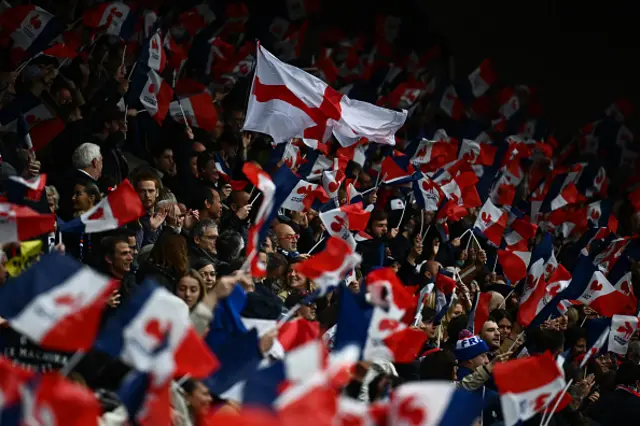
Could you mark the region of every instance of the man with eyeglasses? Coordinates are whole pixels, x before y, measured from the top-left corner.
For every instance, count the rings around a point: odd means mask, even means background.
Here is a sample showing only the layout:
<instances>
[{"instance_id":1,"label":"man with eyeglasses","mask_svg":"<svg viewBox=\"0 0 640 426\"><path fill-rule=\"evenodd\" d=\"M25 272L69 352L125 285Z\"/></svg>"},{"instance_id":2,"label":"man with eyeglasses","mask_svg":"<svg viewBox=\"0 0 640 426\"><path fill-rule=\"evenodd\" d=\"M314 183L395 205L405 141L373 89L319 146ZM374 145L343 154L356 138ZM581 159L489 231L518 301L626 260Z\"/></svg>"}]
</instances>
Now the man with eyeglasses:
<instances>
[{"instance_id":1,"label":"man with eyeglasses","mask_svg":"<svg viewBox=\"0 0 640 426\"><path fill-rule=\"evenodd\" d=\"M193 230L193 239L189 249L189 257L191 265L197 258L205 258L211 260L216 266L219 262L217 255L216 243L219 233L217 224L213 220L207 219L197 223Z\"/></svg>"},{"instance_id":2,"label":"man with eyeglasses","mask_svg":"<svg viewBox=\"0 0 640 426\"><path fill-rule=\"evenodd\" d=\"M297 246L299 236L289 224L281 223L275 226L275 231L278 242L278 251L287 257L288 260L292 260L301 258L305 259L310 256L306 254L299 254Z\"/></svg>"}]
</instances>

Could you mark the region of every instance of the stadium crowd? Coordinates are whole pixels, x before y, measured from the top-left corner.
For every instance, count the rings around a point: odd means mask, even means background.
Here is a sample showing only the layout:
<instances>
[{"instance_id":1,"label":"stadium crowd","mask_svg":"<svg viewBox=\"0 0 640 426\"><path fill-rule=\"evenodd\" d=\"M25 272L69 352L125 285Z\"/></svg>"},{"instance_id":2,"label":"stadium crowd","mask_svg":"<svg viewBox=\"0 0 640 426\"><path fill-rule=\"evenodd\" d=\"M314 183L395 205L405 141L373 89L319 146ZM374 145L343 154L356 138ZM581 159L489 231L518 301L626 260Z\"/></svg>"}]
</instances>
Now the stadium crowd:
<instances>
[{"instance_id":1,"label":"stadium crowd","mask_svg":"<svg viewBox=\"0 0 640 426\"><path fill-rule=\"evenodd\" d=\"M327 11L319 1L152 1L45 0L1 2L0 177L3 249L0 284L0 424L198 425L307 423L345 425L634 425L640 423L640 341L637 334L640 273L638 150L625 121L634 109L625 99L616 101L598 117L589 117L571 140L557 140L540 104L543 94L528 86L503 86L489 58L468 76L450 76L447 58L435 42L408 48L402 18L378 13L366 32L326 25ZM170 376L166 408L153 407L154 368L166 361L157 356L143 372L132 350L119 357L97 344L82 348L48 339L21 322L34 303L53 310L42 300L53 291L19 289L51 285L62 269L83 265L118 284L100 301L97 342L140 301L142 288L164 289L204 346L217 365L211 371ZM348 144L337 134L362 107L344 99L360 100L403 120L391 133L361 132ZM314 88L303 77L272 91L268 78L281 63L268 52L290 65L317 78ZM100 404L91 421L81 416L64 417L58 407L89 404L81 390ZM90 332L87 306L75 313L76 328L56 322L61 337ZM36 390L47 381L34 378L55 377L73 388L66 400ZM361 348L340 375L330 367L349 344ZM307 129L320 118L340 129L314 138ZM141 371L149 384L135 389L128 379ZM297 127L295 137L280 139L280 126ZM19 383L29 383L36 397L29 403ZM20 409L14 424L9 395L14 395ZM171 344L171 323L156 351ZM447 391L426 391L431 381ZM328 353L308 352L310 342ZM291 404L293 387L303 396ZM176 372L184 361L176 354ZM44 402L50 411L32 408Z\"/></svg>"}]
</instances>

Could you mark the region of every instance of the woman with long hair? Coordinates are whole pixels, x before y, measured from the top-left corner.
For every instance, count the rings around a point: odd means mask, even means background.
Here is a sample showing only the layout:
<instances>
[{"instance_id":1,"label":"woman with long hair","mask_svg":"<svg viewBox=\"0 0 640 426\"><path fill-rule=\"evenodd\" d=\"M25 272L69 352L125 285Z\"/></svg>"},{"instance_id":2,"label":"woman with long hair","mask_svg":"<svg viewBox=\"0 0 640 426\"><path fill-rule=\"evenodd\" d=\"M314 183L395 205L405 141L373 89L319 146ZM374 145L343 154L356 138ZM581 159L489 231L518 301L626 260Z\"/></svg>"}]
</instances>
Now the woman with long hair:
<instances>
[{"instance_id":1,"label":"woman with long hair","mask_svg":"<svg viewBox=\"0 0 640 426\"><path fill-rule=\"evenodd\" d=\"M309 293L315 290L315 285L307 278L294 269L295 262L289 263L288 272L283 287L278 293L278 297L284 302L288 296L295 292L302 293Z\"/></svg>"},{"instance_id":2,"label":"woman with long hair","mask_svg":"<svg viewBox=\"0 0 640 426\"><path fill-rule=\"evenodd\" d=\"M206 289L204 280L198 271L194 269L190 269L186 274L181 277L177 284L176 295L186 303L190 311L194 310L198 303L202 301L206 294Z\"/></svg>"},{"instance_id":3,"label":"woman with long hair","mask_svg":"<svg viewBox=\"0 0 640 426\"><path fill-rule=\"evenodd\" d=\"M154 245L147 261L141 264L138 274L138 281L140 282L146 279L151 279L171 292L175 293L178 280L187 273L189 264L187 250L187 244L185 238L176 234L167 232L162 233Z\"/></svg>"}]
</instances>

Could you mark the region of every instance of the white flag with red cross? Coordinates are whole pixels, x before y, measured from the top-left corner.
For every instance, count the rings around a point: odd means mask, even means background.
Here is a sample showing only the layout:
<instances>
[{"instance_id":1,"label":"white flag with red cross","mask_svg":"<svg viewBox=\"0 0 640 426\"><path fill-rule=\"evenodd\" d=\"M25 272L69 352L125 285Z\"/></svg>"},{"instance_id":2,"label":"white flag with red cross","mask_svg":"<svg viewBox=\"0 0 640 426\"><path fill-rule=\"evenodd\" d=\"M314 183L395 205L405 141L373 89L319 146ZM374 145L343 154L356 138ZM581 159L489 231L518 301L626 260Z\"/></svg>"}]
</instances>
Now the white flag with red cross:
<instances>
[{"instance_id":1,"label":"white flag with red cross","mask_svg":"<svg viewBox=\"0 0 640 426\"><path fill-rule=\"evenodd\" d=\"M368 103L350 99L310 74L280 61L262 46L258 44L257 55L257 64L248 104L244 129L268 134L278 143L287 141L297 137L320 141L326 141L333 134L343 147L357 143L363 136L370 141L391 145L395 145L395 133L404 123L407 115L406 111L399 112L379 107Z\"/></svg>"}]
</instances>

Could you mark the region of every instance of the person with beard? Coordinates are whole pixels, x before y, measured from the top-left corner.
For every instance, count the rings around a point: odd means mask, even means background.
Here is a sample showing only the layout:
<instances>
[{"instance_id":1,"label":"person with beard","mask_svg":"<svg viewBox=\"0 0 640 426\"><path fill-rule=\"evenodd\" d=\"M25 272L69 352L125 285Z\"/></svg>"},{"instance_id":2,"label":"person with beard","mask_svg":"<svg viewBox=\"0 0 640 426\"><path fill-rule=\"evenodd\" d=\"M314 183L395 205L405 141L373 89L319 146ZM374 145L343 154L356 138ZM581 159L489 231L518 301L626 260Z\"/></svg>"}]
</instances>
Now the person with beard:
<instances>
[{"instance_id":1,"label":"person with beard","mask_svg":"<svg viewBox=\"0 0 640 426\"><path fill-rule=\"evenodd\" d=\"M499 328L496 322L492 320L489 320L484 323L480 332L479 337L489 346L489 350L487 355L490 361L496 354L500 348L501 344L501 337Z\"/></svg>"},{"instance_id":2,"label":"person with beard","mask_svg":"<svg viewBox=\"0 0 640 426\"><path fill-rule=\"evenodd\" d=\"M139 196L146 213L138 221L139 226L137 230L136 240L139 248L155 243L162 230L167 214L166 208L156 208L156 202L160 192L161 185L156 175L150 171L141 171L135 178L134 186Z\"/></svg>"}]
</instances>

